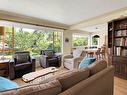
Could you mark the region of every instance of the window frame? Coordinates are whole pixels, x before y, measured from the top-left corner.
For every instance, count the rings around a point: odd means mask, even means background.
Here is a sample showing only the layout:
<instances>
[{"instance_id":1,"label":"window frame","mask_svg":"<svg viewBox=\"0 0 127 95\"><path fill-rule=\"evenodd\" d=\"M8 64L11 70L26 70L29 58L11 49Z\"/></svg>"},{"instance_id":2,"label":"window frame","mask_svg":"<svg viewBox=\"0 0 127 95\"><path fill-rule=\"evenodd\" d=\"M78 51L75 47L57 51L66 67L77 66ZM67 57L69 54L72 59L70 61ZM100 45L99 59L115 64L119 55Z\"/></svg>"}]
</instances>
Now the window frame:
<instances>
[{"instance_id":1,"label":"window frame","mask_svg":"<svg viewBox=\"0 0 127 95\"><path fill-rule=\"evenodd\" d=\"M95 45L93 44L93 40L94 36L93 38L94 35L92 35L91 38L91 46L97 46L98 47L100 42L100 38L95 38L97 39L97 43L99 44Z\"/></svg>"}]
</instances>

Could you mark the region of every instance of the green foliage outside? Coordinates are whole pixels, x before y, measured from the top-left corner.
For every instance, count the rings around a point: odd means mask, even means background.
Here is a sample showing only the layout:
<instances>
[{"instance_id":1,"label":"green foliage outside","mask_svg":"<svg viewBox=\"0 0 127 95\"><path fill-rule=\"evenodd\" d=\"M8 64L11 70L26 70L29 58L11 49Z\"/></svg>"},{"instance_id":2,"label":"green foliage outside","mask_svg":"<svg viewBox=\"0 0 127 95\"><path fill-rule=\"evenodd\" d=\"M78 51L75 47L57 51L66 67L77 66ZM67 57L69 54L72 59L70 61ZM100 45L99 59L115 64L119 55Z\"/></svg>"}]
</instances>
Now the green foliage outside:
<instances>
[{"instance_id":1,"label":"green foliage outside","mask_svg":"<svg viewBox=\"0 0 127 95\"><path fill-rule=\"evenodd\" d=\"M27 29L21 28L15 28L14 33L14 50L17 51L21 51L25 50L26 51L30 51L32 55L36 55L40 54L40 50L47 49L54 49L55 52L61 52L61 32L59 32L55 31L55 32L50 31L46 30L48 31L40 30ZM6 27L6 34L4 44L5 42L8 46L8 49L12 49L13 47L13 42L12 44L13 40L12 42L13 38L12 33L12 27Z\"/></svg>"},{"instance_id":2,"label":"green foliage outside","mask_svg":"<svg viewBox=\"0 0 127 95\"><path fill-rule=\"evenodd\" d=\"M98 38L92 38L92 45L98 45Z\"/></svg>"},{"instance_id":3,"label":"green foliage outside","mask_svg":"<svg viewBox=\"0 0 127 95\"><path fill-rule=\"evenodd\" d=\"M73 37L73 46L84 46L88 45L88 38L84 37Z\"/></svg>"}]
</instances>

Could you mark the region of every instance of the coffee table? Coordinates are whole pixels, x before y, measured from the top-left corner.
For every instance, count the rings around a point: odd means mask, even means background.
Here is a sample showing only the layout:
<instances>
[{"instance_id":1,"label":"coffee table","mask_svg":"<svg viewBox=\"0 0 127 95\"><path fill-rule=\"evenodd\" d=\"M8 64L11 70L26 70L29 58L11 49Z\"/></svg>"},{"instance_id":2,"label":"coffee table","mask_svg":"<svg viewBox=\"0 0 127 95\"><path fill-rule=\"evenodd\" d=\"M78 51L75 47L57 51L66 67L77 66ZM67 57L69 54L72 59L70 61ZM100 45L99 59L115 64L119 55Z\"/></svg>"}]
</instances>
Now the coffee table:
<instances>
[{"instance_id":1,"label":"coffee table","mask_svg":"<svg viewBox=\"0 0 127 95\"><path fill-rule=\"evenodd\" d=\"M27 83L28 82L30 82L39 77L40 77L50 74L51 73L53 73L59 70L55 67L50 67L37 71L26 74L22 76L22 80Z\"/></svg>"}]
</instances>

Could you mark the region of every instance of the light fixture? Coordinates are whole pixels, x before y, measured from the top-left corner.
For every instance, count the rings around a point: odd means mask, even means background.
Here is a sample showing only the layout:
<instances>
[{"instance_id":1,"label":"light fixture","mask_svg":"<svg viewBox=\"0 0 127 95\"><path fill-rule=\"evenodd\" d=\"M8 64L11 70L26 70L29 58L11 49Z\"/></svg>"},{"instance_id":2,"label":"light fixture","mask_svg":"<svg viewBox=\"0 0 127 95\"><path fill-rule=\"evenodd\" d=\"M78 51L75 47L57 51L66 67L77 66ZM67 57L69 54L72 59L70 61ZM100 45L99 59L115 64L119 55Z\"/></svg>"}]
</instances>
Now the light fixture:
<instances>
[{"instance_id":1,"label":"light fixture","mask_svg":"<svg viewBox=\"0 0 127 95\"><path fill-rule=\"evenodd\" d=\"M100 36L98 35L94 35L93 38L100 38Z\"/></svg>"}]
</instances>

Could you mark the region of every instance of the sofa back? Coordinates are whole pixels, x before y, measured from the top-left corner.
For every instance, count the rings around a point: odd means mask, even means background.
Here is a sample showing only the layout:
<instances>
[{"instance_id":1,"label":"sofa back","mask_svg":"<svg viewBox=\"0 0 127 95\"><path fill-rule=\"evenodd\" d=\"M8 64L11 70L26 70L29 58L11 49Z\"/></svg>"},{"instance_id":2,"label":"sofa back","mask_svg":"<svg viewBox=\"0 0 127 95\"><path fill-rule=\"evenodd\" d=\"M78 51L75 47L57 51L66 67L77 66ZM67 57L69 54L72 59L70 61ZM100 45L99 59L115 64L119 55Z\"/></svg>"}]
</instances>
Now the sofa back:
<instances>
[{"instance_id":1,"label":"sofa back","mask_svg":"<svg viewBox=\"0 0 127 95\"><path fill-rule=\"evenodd\" d=\"M62 75L57 78L57 81L58 79L61 84L62 86L62 91L64 91L68 89L81 81L87 79L88 78L90 74L90 70L86 68L87 69L77 70L72 72L67 74L67 73Z\"/></svg>"},{"instance_id":2,"label":"sofa back","mask_svg":"<svg viewBox=\"0 0 127 95\"><path fill-rule=\"evenodd\" d=\"M114 81L114 67L110 66L111 67L108 67L101 71L93 75L85 80L82 81L73 86L65 91L59 94L60 95L113 95L113 89L114 83L113 85Z\"/></svg>"},{"instance_id":3,"label":"sofa back","mask_svg":"<svg viewBox=\"0 0 127 95\"><path fill-rule=\"evenodd\" d=\"M107 62L104 60L98 60L96 61L88 66L88 67L90 70L90 76L91 76L101 71L106 68L107 68Z\"/></svg>"}]
</instances>

